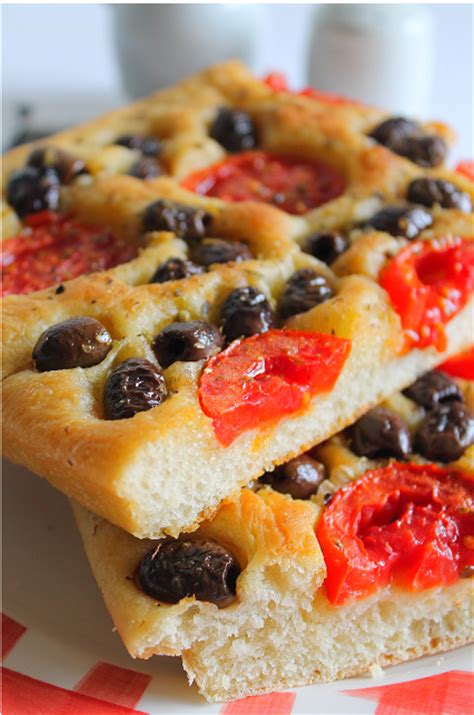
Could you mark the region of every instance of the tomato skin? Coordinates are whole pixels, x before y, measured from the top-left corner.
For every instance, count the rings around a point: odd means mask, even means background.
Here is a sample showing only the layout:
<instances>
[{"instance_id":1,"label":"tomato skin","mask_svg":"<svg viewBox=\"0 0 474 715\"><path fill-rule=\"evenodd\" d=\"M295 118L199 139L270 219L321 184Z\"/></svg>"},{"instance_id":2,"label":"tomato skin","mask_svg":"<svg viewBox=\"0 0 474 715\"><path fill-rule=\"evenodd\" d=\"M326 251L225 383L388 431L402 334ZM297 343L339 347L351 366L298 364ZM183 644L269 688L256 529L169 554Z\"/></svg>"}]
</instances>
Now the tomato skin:
<instances>
[{"instance_id":1,"label":"tomato skin","mask_svg":"<svg viewBox=\"0 0 474 715\"><path fill-rule=\"evenodd\" d=\"M263 424L270 424L303 408L313 396L330 390L336 381L351 349L351 341L342 338L310 332L286 330L270 330L265 333L234 341L227 349L209 359L200 378L199 397L202 410L212 420L216 437L224 446L228 446L242 433Z\"/></svg>"},{"instance_id":2,"label":"tomato skin","mask_svg":"<svg viewBox=\"0 0 474 715\"><path fill-rule=\"evenodd\" d=\"M470 160L465 160L458 163L456 167L456 171L462 174L469 179L474 182L474 160L472 159Z\"/></svg>"},{"instance_id":3,"label":"tomato skin","mask_svg":"<svg viewBox=\"0 0 474 715\"><path fill-rule=\"evenodd\" d=\"M132 259L137 255L137 247L119 241L106 229L80 223L67 216L44 211L28 216L25 221L26 228L22 233L3 242L1 255L2 273L2 296L28 293L55 285L83 274L107 269Z\"/></svg>"},{"instance_id":4,"label":"tomato skin","mask_svg":"<svg viewBox=\"0 0 474 715\"><path fill-rule=\"evenodd\" d=\"M468 475L458 471L443 469L431 464L423 465L392 463L386 467L368 471L358 480L348 484L337 492L322 516L316 529L316 534L324 556L327 568L325 591L331 604L339 606L348 600L368 597L377 590L392 583L411 591L421 591L432 587L449 585L457 581L462 568L474 564L474 551L468 539L474 534L474 482Z\"/></svg>"},{"instance_id":5,"label":"tomato skin","mask_svg":"<svg viewBox=\"0 0 474 715\"><path fill-rule=\"evenodd\" d=\"M399 315L405 334L406 350L413 347L422 348L433 345L441 352L446 346L445 324L464 307L474 289L474 241L456 237L447 237L430 241L414 241L392 259L382 271L379 280L380 284L389 294L392 304Z\"/></svg>"},{"instance_id":6,"label":"tomato skin","mask_svg":"<svg viewBox=\"0 0 474 715\"><path fill-rule=\"evenodd\" d=\"M283 73L274 71L269 73L263 78L263 82L275 92L290 92L290 90L285 76Z\"/></svg>"},{"instance_id":7,"label":"tomato skin","mask_svg":"<svg viewBox=\"0 0 474 715\"><path fill-rule=\"evenodd\" d=\"M438 367L438 369L443 371L453 377L456 377L468 380L474 380L474 344L471 348L451 358Z\"/></svg>"},{"instance_id":8,"label":"tomato skin","mask_svg":"<svg viewBox=\"0 0 474 715\"><path fill-rule=\"evenodd\" d=\"M270 203L291 214L302 214L339 196L345 190L345 180L334 168L321 162L300 160L277 156L263 151L246 151L232 156L219 163L194 173L187 177L182 183L183 187L201 195L216 197L230 202L251 201Z\"/></svg>"}]
</instances>

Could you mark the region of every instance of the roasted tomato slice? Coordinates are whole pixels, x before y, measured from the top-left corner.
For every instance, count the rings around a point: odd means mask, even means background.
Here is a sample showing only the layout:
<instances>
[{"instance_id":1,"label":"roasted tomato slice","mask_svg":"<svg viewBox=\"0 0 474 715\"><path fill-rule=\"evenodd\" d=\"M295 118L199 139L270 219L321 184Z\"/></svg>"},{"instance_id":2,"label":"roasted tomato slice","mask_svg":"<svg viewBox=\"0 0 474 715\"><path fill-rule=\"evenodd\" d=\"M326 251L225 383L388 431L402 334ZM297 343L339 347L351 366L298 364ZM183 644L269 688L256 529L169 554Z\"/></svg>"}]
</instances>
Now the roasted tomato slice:
<instances>
[{"instance_id":1,"label":"roasted tomato slice","mask_svg":"<svg viewBox=\"0 0 474 715\"><path fill-rule=\"evenodd\" d=\"M77 222L68 217L45 211L30 216L25 220L26 228L17 236L3 242L1 255L2 273L2 295L27 293L49 287L83 274L107 269L136 257L137 247L119 241L106 229Z\"/></svg>"},{"instance_id":2,"label":"roasted tomato slice","mask_svg":"<svg viewBox=\"0 0 474 715\"><path fill-rule=\"evenodd\" d=\"M474 565L474 487L472 479L463 473L427 465L393 463L386 467L369 471L361 478L343 487L335 495L319 521L316 532L327 566L325 588L328 599L333 605L340 605L349 599L364 598L392 582L411 591L419 591L433 587L452 584Z\"/></svg>"},{"instance_id":3,"label":"roasted tomato slice","mask_svg":"<svg viewBox=\"0 0 474 715\"><path fill-rule=\"evenodd\" d=\"M394 307L401 319L402 326L405 332L407 348L415 347L422 348L433 345L440 351L446 348L445 324L464 307L474 289L474 241L455 237L447 238L413 242L392 259L381 272L380 284L388 293Z\"/></svg>"},{"instance_id":4,"label":"roasted tomato slice","mask_svg":"<svg viewBox=\"0 0 474 715\"><path fill-rule=\"evenodd\" d=\"M468 380L474 380L474 344L471 348L451 358L440 365L438 369L441 370L454 377L462 378Z\"/></svg>"},{"instance_id":5,"label":"roasted tomato slice","mask_svg":"<svg viewBox=\"0 0 474 715\"><path fill-rule=\"evenodd\" d=\"M204 413L211 418L216 436L223 445L228 446L242 433L253 428L275 422L284 416L294 413L305 407L313 396L330 390L335 383L350 351L351 341L329 335L309 332L285 330L270 330L265 333L234 341L226 350L209 359L200 379L199 390L200 403Z\"/></svg>"},{"instance_id":6,"label":"roasted tomato slice","mask_svg":"<svg viewBox=\"0 0 474 715\"><path fill-rule=\"evenodd\" d=\"M323 103L342 105L354 105L359 103L343 96L331 93L323 92L311 87L307 87L298 91L292 91L289 87L285 75L279 72L271 72L265 76L263 80L266 85L276 92L286 92L302 96L307 96L317 100Z\"/></svg>"},{"instance_id":7,"label":"roasted tomato slice","mask_svg":"<svg viewBox=\"0 0 474 715\"><path fill-rule=\"evenodd\" d=\"M472 181L474 182L474 160L465 160L458 163L456 167L456 171L462 174Z\"/></svg>"},{"instance_id":8,"label":"roasted tomato slice","mask_svg":"<svg viewBox=\"0 0 474 715\"><path fill-rule=\"evenodd\" d=\"M194 173L187 177L183 183L183 187L202 195L210 196L233 202L239 202L248 200L269 203L291 214L302 214L339 196L345 190L345 179L332 167L323 163L278 156L260 151L247 151L235 155L217 164Z\"/></svg>"}]
</instances>

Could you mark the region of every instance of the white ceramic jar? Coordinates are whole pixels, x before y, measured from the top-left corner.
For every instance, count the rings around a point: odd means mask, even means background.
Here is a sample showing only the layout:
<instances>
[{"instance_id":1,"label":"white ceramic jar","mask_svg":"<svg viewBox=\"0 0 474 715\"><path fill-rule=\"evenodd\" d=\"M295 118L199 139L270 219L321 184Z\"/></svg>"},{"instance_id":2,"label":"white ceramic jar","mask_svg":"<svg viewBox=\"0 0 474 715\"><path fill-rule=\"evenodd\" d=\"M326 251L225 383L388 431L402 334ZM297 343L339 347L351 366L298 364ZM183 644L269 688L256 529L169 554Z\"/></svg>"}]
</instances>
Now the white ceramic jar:
<instances>
[{"instance_id":1,"label":"white ceramic jar","mask_svg":"<svg viewBox=\"0 0 474 715\"><path fill-rule=\"evenodd\" d=\"M118 4L112 5L114 39L124 86L130 97L143 96L161 87L170 85L190 74L218 62L228 59L240 58L252 68L258 47L259 20L262 9L256 5L224 4L200 4L184 4Z\"/></svg>"},{"instance_id":2,"label":"white ceramic jar","mask_svg":"<svg viewBox=\"0 0 474 715\"><path fill-rule=\"evenodd\" d=\"M373 5L363 4L322 5L316 9L310 48L308 76L311 85L321 90L338 93L400 113L423 116L429 109L434 67L434 29L431 9L427 6L408 4Z\"/></svg>"}]
</instances>

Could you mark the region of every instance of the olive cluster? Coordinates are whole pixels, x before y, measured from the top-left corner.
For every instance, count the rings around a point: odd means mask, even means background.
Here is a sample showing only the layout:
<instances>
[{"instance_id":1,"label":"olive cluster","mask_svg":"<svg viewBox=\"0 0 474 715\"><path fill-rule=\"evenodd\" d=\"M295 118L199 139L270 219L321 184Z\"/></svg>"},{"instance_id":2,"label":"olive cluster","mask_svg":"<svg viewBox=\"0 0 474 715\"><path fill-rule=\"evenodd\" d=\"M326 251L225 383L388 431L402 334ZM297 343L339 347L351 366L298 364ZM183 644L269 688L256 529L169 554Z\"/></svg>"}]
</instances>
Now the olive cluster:
<instances>
[{"instance_id":1,"label":"olive cluster","mask_svg":"<svg viewBox=\"0 0 474 715\"><path fill-rule=\"evenodd\" d=\"M161 175L162 169L159 158L162 152L162 148L161 144L157 138L152 136L145 136L137 134L125 134L120 136L115 140L115 144L140 152L141 156L131 167L128 172L130 175L140 179L147 180L153 179Z\"/></svg>"},{"instance_id":2,"label":"olive cluster","mask_svg":"<svg viewBox=\"0 0 474 715\"><path fill-rule=\"evenodd\" d=\"M60 190L60 184L69 184L82 174L87 173L87 168L84 161L63 150L50 146L45 146L36 149L29 155L25 166L10 175L6 189L6 199L20 218L24 218L30 214L46 210L55 211L59 208Z\"/></svg>"},{"instance_id":3,"label":"olive cluster","mask_svg":"<svg viewBox=\"0 0 474 715\"><path fill-rule=\"evenodd\" d=\"M404 459L414 451L429 460L447 463L459 459L467 448L474 443L474 416L464 403L462 394L456 384L444 372L432 371L425 374L404 391L405 395L425 409L425 415L421 422L413 439L405 421L394 411L381 407L377 407L367 413L354 424L348 431L351 449L359 456L365 456L370 458L383 457L392 457Z\"/></svg>"},{"instance_id":4,"label":"olive cluster","mask_svg":"<svg viewBox=\"0 0 474 715\"><path fill-rule=\"evenodd\" d=\"M427 134L417 122L401 117L393 117L384 121L373 129L368 136L396 153L409 159L413 162L424 167L433 167L442 163L446 156L448 148L443 138L434 134Z\"/></svg>"},{"instance_id":5,"label":"olive cluster","mask_svg":"<svg viewBox=\"0 0 474 715\"><path fill-rule=\"evenodd\" d=\"M107 419L124 419L161 404L168 397L168 391L162 371L176 362L193 362L207 359L235 340L266 332L276 324L276 316L265 293L250 286L243 286L230 292L220 308L219 326L204 321L174 322L162 329L154 339L151 345L159 366L143 358L131 358L121 363L109 374L104 389L104 414ZM65 320L46 329L37 340L32 356L38 371L91 367L103 361L111 349L113 341L105 326L93 318L82 316ZM293 274L288 281L280 301L280 318L284 320L291 315L308 310L331 297L334 293L326 278L311 269L302 269ZM166 263L178 276L184 262L178 264L176 258Z\"/></svg>"}]
</instances>

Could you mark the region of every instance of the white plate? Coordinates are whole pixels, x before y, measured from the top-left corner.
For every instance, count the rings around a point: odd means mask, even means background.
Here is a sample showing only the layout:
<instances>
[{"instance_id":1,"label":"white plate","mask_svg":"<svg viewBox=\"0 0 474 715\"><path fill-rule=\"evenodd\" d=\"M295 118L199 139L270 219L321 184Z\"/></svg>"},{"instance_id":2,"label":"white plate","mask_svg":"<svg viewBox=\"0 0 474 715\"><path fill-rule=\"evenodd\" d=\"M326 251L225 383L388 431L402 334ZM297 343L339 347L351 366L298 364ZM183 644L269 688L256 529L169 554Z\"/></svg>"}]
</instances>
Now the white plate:
<instances>
[{"instance_id":1,"label":"white plate","mask_svg":"<svg viewBox=\"0 0 474 715\"><path fill-rule=\"evenodd\" d=\"M5 464L3 472L3 503L4 525L3 550L3 612L27 628L4 659L4 665L11 670L71 691L100 661L152 676L150 681L135 706L141 712L161 714L283 715L309 713L376 713L380 715L465 713L474 711L468 700L473 697L474 688L467 689L465 678L443 676L431 681L429 689L418 683L403 692L403 704L389 703L387 694L377 703L377 692L371 698L349 696L343 691L372 688L439 675L451 671L471 671L474 653L467 647L439 656L429 657L386 669L382 675L297 689L293 694L275 698L264 696L231 705L209 705L199 695L196 688L188 686L179 659L155 657L148 661L137 661L129 657L113 627L87 563L67 500L45 482L19 467ZM32 702L30 710L25 704L4 711L4 715L53 715L65 713L67 709L41 708ZM100 697L111 702L116 695L102 692ZM431 693L433 701L428 703L425 696L420 698L420 692ZM75 709L68 708L67 714L76 715ZM112 712L134 712L123 708ZM89 709L92 715L100 709Z\"/></svg>"}]
</instances>

